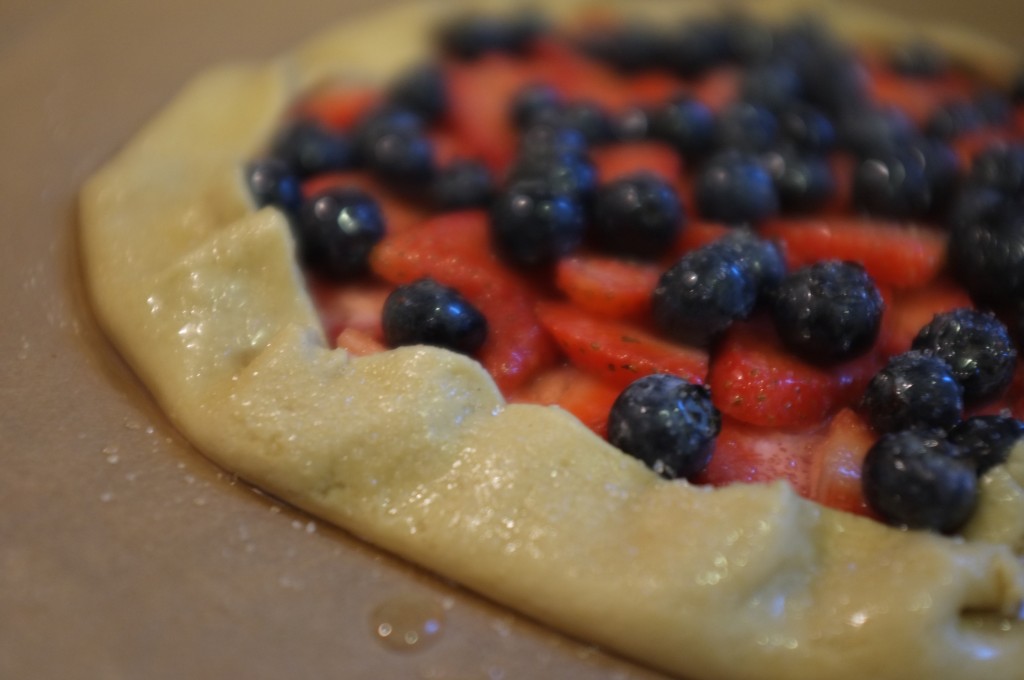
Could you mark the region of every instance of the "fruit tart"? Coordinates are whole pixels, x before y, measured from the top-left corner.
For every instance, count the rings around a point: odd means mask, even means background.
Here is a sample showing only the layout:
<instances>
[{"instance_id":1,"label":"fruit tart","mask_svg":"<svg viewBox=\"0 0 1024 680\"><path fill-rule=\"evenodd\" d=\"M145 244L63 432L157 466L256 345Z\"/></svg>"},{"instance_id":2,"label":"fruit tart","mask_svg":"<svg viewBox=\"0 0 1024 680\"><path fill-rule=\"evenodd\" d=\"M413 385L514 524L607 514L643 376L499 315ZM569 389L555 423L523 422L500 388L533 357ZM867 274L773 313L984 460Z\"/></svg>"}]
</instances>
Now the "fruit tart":
<instances>
[{"instance_id":1,"label":"fruit tart","mask_svg":"<svg viewBox=\"0 0 1024 680\"><path fill-rule=\"evenodd\" d=\"M221 66L200 76L86 185L81 200L84 269L98 319L176 425L211 459L261 488L392 552L562 631L672 674L697 680L756 678L1020 678L1024 664L1024 372L1016 361L1024 330L1024 85L1013 82L1014 55L963 33L906 26L852 8L775 2L724 12L703 4L559 2L539 13L502 7L399 4L356 17L269 64Z\"/></svg>"}]
</instances>

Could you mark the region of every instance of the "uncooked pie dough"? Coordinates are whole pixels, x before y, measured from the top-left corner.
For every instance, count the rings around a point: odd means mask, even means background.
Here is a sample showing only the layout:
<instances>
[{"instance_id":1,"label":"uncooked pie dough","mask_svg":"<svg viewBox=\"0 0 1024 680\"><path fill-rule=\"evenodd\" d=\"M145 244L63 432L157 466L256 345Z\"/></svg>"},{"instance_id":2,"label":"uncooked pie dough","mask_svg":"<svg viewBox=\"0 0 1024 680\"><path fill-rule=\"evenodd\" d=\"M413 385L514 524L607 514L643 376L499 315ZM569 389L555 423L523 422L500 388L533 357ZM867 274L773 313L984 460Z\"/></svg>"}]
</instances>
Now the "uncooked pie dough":
<instances>
[{"instance_id":1,"label":"uncooked pie dough","mask_svg":"<svg viewBox=\"0 0 1024 680\"><path fill-rule=\"evenodd\" d=\"M505 404L488 375L473 360L435 348L404 348L358 359L328 347L297 267L286 220L272 209L253 211L240 176L243 163L259 154L294 97L323 78L386 79L428 50L428 31L443 11L442 4L404 4L354 19L271 64L223 66L200 76L89 182L82 193L82 240L88 285L100 321L175 424L209 457L258 486L393 552L561 630L661 669L693 679L877 680L1018 679L1024 676L1024 565L1011 549L1023 547L1024 452L986 478L983 510L963 540L895 529L802 500L784 484L709 489L663 480L556 408ZM931 35L996 72L1009 56L982 42L938 30ZM844 10L839 32L890 41L907 30ZM628 11L677 15L688 7L651 2L630 5ZM561 0L547 11L557 19L580 11L581 0Z\"/></svg>"}]
</instances>

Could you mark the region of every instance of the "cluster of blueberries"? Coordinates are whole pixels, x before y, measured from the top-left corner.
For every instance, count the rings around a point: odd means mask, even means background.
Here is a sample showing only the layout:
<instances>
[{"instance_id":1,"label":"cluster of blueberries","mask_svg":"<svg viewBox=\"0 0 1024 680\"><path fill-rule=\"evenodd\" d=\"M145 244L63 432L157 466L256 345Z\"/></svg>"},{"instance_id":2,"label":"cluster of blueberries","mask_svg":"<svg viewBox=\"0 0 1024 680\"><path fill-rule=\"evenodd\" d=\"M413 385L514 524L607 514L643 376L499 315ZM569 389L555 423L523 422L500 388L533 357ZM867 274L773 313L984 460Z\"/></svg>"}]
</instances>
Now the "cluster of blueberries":
<instances>
[{"instance_id":1,"label":"cluster of blueberries","mask_svg":"<svg viewBox=\"0 0 1024 680\"><path fill-rule=\"evenodd\" d=\"M811 214L830 200L838 188L827 155L839 149L856 157L851 198L857 211L886 218L926 220L950 229L950 268L983 308L995 310L1024 331L1024 146L1004 143L980 153L967 171L962 170L949 142L962 133L1009 121L1013 105L1024 101L1024 78L1007 93L988 92L940 107L921 130L898 110L871 105L859 61L820 24L803 18L777 28L741 15L692 21L670 30L630 22L580 38L579 49L627 74L657 68L692 78L726 62L743 65L738 100L716 113L690 95L680 95L654 107L613 116L591 102L567 101L547 84L528 85L514 97L508 116L520 133L518 152L506 176L498 179L477 160L459 160L438 168L427 129L447 113L448 95L442 68L432 62L409 71L391 85L384 103L344 135L307 120L291 121L262 160L249 165L247 180L257 204L278 206L290 217L303 264L326 279L343 280L364 272L369 253L386 231L375 199L357 188L332 188L303 201L299 183L317 174L361 168L404 195L441 210L477 207L489 209L493 243L505 260L524 269L540 269L582 245L640 260L660 256L676 241L687 214L674 188L656 175L641 173L600 185L588 151L595 146L645 138L669 144L695 171L694 210L703 218L736 226L729 237L689 253L663 275L652 298L655 322L669 337L706 347L735 320L748 317L759 301L771 306L782 341L797 355L816 364L832 365L867 351L877 338L884 302L869 275L855 263L825 262L788 274L776 245L756 237L756 226L776 214ZM1006 328L992 313L964 310L937 318L917 337L913 352L895 358L871 383L862 408L882 437L865 464L865 493L874 508L893 523L951 531L962 524L976 503L976 476L1002 460L1023 431L1020 421L992 416L960 422L964 407L984 402L1004 390L1013 374L1017 354ZM609 419L609 440L668 477L693 477L707 464L721 421L706 389L668 376L652 376L625 390ZM473 354L487 338L487 320L456 291L426 279L397 289L384 309L384 330L389 344L429 343ZM449 58L472 60L487 52L523 53L547 27L536 15L509 17L465 16L438 31L439 47ZM950 66L942 52L926 44L913 44L892 54L891 68L912 78L940 77Z\"/></svg>"}]
</instances>

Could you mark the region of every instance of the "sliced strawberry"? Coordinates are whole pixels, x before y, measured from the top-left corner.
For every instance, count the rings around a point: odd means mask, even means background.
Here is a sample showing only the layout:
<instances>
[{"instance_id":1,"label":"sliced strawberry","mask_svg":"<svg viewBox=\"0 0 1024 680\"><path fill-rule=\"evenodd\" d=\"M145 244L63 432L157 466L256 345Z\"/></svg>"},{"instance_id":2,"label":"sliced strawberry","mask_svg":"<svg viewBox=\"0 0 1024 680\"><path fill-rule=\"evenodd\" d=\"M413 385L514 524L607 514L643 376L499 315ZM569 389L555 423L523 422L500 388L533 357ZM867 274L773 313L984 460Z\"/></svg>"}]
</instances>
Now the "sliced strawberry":
<instances>
[{"instance_id":1,"label":"sliced strawberry","mask_svg":"<svg viewBox=\"0 0 1024 680\"><path fill-rule=\"evenodd\" d=\"M629 323L600 317L561 303L542 303L536 308L540 321L572 364L620 388L643 376L655 373L669 373L696 383L703 383L707 377L708 355L703 350L666 342Z\"/></svg>"},{"instance_id":2,"label":"sliced strawberry","mask_svg":"<svg viewBox=\"0 0 1024 680\"><path fill-rule=\"evenodd\" d=\"M934 110L943 103L954 100L965 100L971 97L975 89L970 79L963 74L952 70L945 75L929 78L921 78L897 73L891 70L882 60L869 58L865 60L868 77L866 81L869 97L876 103L883 106L890 106L900 109L917 125L923 125Z\"/></svg>"},{"instance_id":3,"label":"sliced strawberry","mask_svg":"<svg viewBox=\"0 0 1024 680\"><path fill-rule=\"evenodd\" d=\"M627 142L594 149L591 155L600 183L606 183L637 172L646 172L654 174L671 184L678 180L681 172L681 164L679 156L670 146L655 142Z\"/></svg>"},{"instance_id":4,"label":"sliced strawberry","mask_svg":"<svg viewBox=\"0 0 1024 680\"><path fill-rule=\"evenodd\" d=\"M935 229L883 220L854 217L830 217L820 219L776 220L761 227L761 235L779 239L785 246L787 263L792 270L824 259L850 260L861 263L877 282L897 288L904 288L924 285L934 279L944 264L946 251L947 235Z\"/></svg>"},{"instance_id":5,"label":"sliced strawberry","mask_svg":"<svg viewBox=\"0 0 1024 680\"><path fill-rule=\"evenodd\" d=\"M782 345L770 321L763 317L751 321L736 323L721 341L711 365L708 380L714 403L722 413L752 425L785 428L811 426L820 423L837 410L859 396L866 384L878 369L879 362L874 352L831 368L824 368L804 362L787 351Z\"/></svg>"},{"instance_id":6,"label":"sliced strawberry","mask_svg":"<svg viewBox=\"0 0 1024 680\"><path fill-rule=\"evenodd\" d=\"M537 41L530 58L534 65L562 95L568 101L586 101L594 103L611 113L617 113L627 109L633 100L624 78L607 66L588 57L565 41L542 39Z\"/></svg>"},{"instance_id":7,"label":"sliced strawberry","mask_svg":"<svg viewBox=\"0 0 1024 680\"><path fill-rule=\"evenodd\" d=\"M1013 138L1009 131L1003 128L988 127L969 132L959 136L950 142L956 154L962 168L970 168L974 158L977 154L991 146Z\"/></svg>"},{"instance_id":8,"label":"sliced strawberry","mask_svg":"<svg viewBox=\"0 0 1024 680\"><path fill-rule=\"evenodd\" d=\"M686 253L718 240L729 232L732 228L722 223L702 221L697 221L686 224L674 245L669 260L673 262Z\"/></svg>"},{"instance_id":9,"label":"sliced strawberry","mask_svg":"<svg viewBox=\"0 0 1024 680\"><path fill-rule=\"evenodd\" d=\"M453 134L462 139L467 149L480 158L498 175L502 175L513 157L516 146L516 134L510 118L510 105L513 98L524 86L536 82L547 82L527 61L492 52L472 62L450 62L445 66L449 100L448 120Z\"/></svg>"},{"instance_id":10,"label":"sliced strawberry","mask_svg":"<svg viewBox=\"0 0 1024 680\"><path fill-rule=\"evenodd\" d=\"M387 347L381 342L367 334L353 327L348 327L341 331L337 336L335 340L335 346L341 349L345 349L351 356L366 356L387 350Z\"/></svg>"},{"instance_id":11,"label":"sliced strawberry","mask_svg":"<svg viewBox=\"0 0 1024 680\"><path fill-rule=\"evenodd\" d=\"M694 83L692 87L692 93L694 97L705 104L716 113L738 99L741 75L741 70L734 66L720 66L711 70Z\"/></svg>"},{"instance_id":12,"label":"sliced strawberry","mask_svg":"<svg viewBox=\"0 0 1024 680\"><path fill-rule=\"evenodd\" d=\"M678 94L687 92L691 90L681 78L667 71L643 71L630 78L627 84L632 99L637 105L646 106L661 104Z\"/></svg>"},{"instance_id":13,"label":"sliced strawberry","mask_svg":"<svg viewBox=\"0 0 1024 680\"><path fill-rule=\"evenodd\" d=\"M679 95L689 95L705 104L714 112L718 112L737 99L739 95L740 70L730 66L722 66L711 70L696 80L684 80L670 73L655 71L644 72L630 79L628 86L633 102L639 105L657 105Z\"/></svg>"},{"instance_id":14,"label":"sliced strawberry","mask_svg":"<svg viewBox=\"0 0 1024 680\"><path fill-rule=\"evenodd\" d=\"M833 417L822 437L812 446L811 489L810 498L828 507L867 516L874 516L864 498L861 483L863 459L877 438L865 420L851 409L845 407Z\"/></svg>"},{"instance_id":15,"label":"sliced strawberry","mask_svg":"<svg viewBox=\"0 0 1024 680\"><path fill-rule=\"evenodd\" d=\"M923 326L930 322L936 314L972 305L970 297L959 284L941 277L924 288L919 288L895 291L888 297L884 332L880 336L879 349L882 355L890 356L908 351L914 338Z\"/></svg>"},{"instance_id":16,"label":"sliced strawberry","mask_svg":"<svg viewBox=\"0 0 1024 680\"><path fill-rule=\"evenodd\" d=\"M477 158L475 150L468 145L448 127L443 126L439 129L429 131L428 135L434 147L434 156L437 166L443 168L455 160Z\"/></svg>"},{"instance_id":17,"label":"sliced strawberry","mask_svg":"<svg viewBox=\"0 0 1024 680\"><path fill-rule=\"evenodd\" d=\"M353 283L340 287L321 283L310 280L307 285L320 316L322 326L328 338L333 339L347 329L354 329L377 342L383 342L381 319L384 302L390 291L390 287L379 283Z\"/></svg>"},{"instance_id":18,"label":"sliced strawberry","mask_svg":"<svg viewBox=\"0 0 1024 680\"><path fill-rule=\"evenodd\" d=\"M852 154L844 152L834 152L828 156L828 162L833 175L835 191L821 208L821 214L838 215L848 214L852 206L853 178L856 167L856 159Z\"/></svg>"},{"instance_id":19,"label":"sliced strawberry","mask_svg":"<svg viewBox=\"0 0 1024 680\"><path fill-rule=\"evenodd\" d=\"M715 449L708 466L695 482L720 486L736 483L761 483L783 480L788 481L797 493L805 497L809 496L812 488L811 469L813 448L819 437L814 431L787 431L755 427L726 416L722 421L722 428L716 440Z\"/></svg>"},{"instance_id":20,"label":"sliced strawberry","mask_svg":"<svg viewBox=\"0 0 1024 680\"><path fill-rule=\"evenodd\" d=\"M301 118L312 118L335 130L344 131L348 130L362 117L377 105L383 99L380 91L375 88L360 86L333 85L316 90L308 97L302 100L294 113Z\"/></svg>"},{"instance_id":21,"label":"sliced strawberry","mask_svg":"<svg viewBox=\"0 0 1024 680\"><path fill-rule=\"evenodd\" d=\"M611 407L621 390L589 373L573 366L564 366L543 372L524 387L510 396L509 401L515 403L534 403L544 405L557 405L576 416L581 422L597 434L604 437L607 430L607 421Z\"/></svg>"},{"instance_id":22,"label":"sliced strawberry","mask_svg":"<svg viewBox=\"0 0 1024 680\"><path fill-rule=\"evenodd\" d=\"M555 356L554 346L540 325L534 312L537 296L532 286L516 272L501 262L491 250L487 214L481 211L467 211L440 215L409 232L387 235L371 254L371 269L392 284L406 283L428 276L459 291L484 314L488 322L488 336L477 357L506 394L526 383L536 373L552 364Z\"/></svg>"},{"instance_id":23,"label":"sliced strawberry","mask_svg":"<svg viewBox=\"0 0 1024 680\"><path fill-rule=\"evenodd\" d=\"M403 232L422 223L430 214L425 209L399 196L366 173L358 172L348 172L344 173L332 173L316 176L303 183L302 190L304 196L308 197L325 189L335 187L351 187L363 190L375 198L385 218L386 228L389 233Z\"/></svg>"},{"instance_id":24,"label":"sliced strawberry","mask_svg":"<svg viewBox=\"0 0 1024 680\"><path fill-rule=\"evenodd\" d=\"M651 265L595 255L577 255L564 258L558 262L555 272L555 285L577 306L589 312L619 319L641 317L649 311L651 296L661 274L661 268Z\"/></svg>"}]
</instances>

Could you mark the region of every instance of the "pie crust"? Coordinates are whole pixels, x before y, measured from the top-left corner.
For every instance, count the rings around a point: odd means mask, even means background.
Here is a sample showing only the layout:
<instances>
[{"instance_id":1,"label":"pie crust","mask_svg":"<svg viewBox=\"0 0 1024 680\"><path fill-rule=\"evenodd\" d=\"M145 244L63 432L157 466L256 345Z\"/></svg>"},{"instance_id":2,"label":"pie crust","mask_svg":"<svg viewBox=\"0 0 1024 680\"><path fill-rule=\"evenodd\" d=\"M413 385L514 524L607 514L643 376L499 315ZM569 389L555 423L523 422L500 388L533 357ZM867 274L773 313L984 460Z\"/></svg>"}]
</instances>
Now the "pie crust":
<instances>
[{"instance_id":1,"label":"pie crust","mask_svg":"<svg viewBox=\"0 0 1024 680\"><path fill-rule=\"evenodd\" d=\"M441 3L408 3L362 15L269 64L221 66L201 75L84 186L81 199L82 247L88 286L100 323L176 425L205 454L242 478L363 538L549 625L668 672L695 679L1020 679L1024 670L1024 564L1013 552L1024 547L1024 451L985 480L984 517L969 528L970 541L894 529L800 499L786 484L704 488L663 480L555 407L506 405L488 375L471 359L434 348L404 348L358 359L328 347L295 261L287 223L274 209L253 210L241 179L241 164L257 155L295 96L325 78L384 80L428 51L427 27L452 8ZM833 15L839 33L886 42L907 35L908 26L830 4L809 3ZM978 38L931 28L927 34L996 75L1014 58ZM672 17L708 6L630 3L627 11ZM558 20L594 3L560 0L544 10ZM808 3L774 3L755 12L789 12Z\"/></svg>"}]
</instances>

